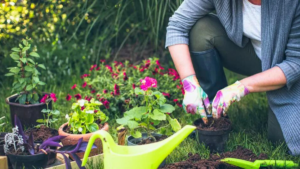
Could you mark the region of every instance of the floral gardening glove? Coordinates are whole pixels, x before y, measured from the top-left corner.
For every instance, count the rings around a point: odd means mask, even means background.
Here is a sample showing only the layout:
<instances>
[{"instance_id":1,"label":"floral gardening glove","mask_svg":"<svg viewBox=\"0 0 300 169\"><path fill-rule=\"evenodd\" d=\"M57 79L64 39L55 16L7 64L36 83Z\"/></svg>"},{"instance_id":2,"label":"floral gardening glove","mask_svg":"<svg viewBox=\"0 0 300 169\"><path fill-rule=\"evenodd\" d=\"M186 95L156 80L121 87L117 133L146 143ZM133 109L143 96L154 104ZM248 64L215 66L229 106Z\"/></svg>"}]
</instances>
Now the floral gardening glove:
<instances>
[{"instance_id":1,"label":"floral gardening glove","mask_svg":"<svg viewBox=\"0 0 300 169\"><path fill-rule=\"evenodd\" d=\"M240 99L249 93L248 89L240 82L238 81L233 84L223 89L218 91L213 101L212 106L213 106L212 109L213 118L220 118L222 115L225 116L228 109L231 104L236 101L240 101Z\"/></svg>"},{"instance_id":2,"label":"floral gardening glove","mask_svg":"<svg viewBox=\"0 0 300 169\"><path fill-rule=\"evenodd\" d=\"M205 109L208 111L208 114L211 114L210 107L210 103L207 95L200 86L198 81L195 75L192 75L182 80L183 86L185 92L183 102L183 107L186 113L197 114L199 114L201 117L204 123L207 124L208 121L207 116Z\"/></svg>"}]
</instances>

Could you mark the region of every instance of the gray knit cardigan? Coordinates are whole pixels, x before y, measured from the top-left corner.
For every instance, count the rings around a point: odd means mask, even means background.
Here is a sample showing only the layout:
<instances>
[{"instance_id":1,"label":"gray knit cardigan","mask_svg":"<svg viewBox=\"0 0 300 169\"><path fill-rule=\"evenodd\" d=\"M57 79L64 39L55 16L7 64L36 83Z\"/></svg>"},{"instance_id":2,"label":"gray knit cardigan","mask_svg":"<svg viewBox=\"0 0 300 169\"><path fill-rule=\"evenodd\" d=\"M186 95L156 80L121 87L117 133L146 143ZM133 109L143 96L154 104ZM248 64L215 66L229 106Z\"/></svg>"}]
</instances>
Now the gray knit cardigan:
<instances>
[{"instance_id":1,"label":"gray knit cardigan","mask_svg":"<svg viewBox=\"0 0 300 169\"><path fill-rule=\"evenodd\" d=\"M287 80L286 86L278 90L267 92L268 101L270 106L277 118L282 129L285 139L290 150L293 155L300 155L300 68L300 0L262 0L262 23L261 27L262 33L262 49L261 53L262 69L264 71L275 66L281 68L285 75ZM242 0L185 0L173 16L169 19L169 23L167 28L166 47L177 44L189 44L188 33L197 20L215 10L230 39L237 45L243 48L249 39L243 36Z\"/></svg>"}]
</instances>

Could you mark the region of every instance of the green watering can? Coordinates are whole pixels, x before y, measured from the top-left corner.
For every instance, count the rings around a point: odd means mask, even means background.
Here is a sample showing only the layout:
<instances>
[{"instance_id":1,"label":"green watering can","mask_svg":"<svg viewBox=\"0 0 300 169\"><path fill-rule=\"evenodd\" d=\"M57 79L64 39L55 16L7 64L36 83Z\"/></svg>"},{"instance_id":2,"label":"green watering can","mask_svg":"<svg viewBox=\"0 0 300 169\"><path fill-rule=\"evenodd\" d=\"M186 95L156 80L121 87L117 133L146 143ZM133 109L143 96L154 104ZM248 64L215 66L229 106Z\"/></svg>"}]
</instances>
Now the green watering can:
<instances>
[{"instance_id":1,"label":"green watering can","mask_svg":"<svg viewBox=\"0 0 300 169\"><path fill-rule=\"evenodd\" d=\"M131 146L121 146L116 144L111 136L107 131L101 130L92 135L90 139L83 159L82 166L86 165L92 146L96 139L101 138L103 146L104 162L104 168L107 169L157 169L164 159L196 128L195 126L187 125L179 131L174 134L165 140L150 144L145 145Z\"/></svg>"},{"instance_id":2,"label":"green watering can","mask_svg":"<svg viewBox=\"0 0 300 169\"><path fill-rule=\"evenodd\" d=\"M253 162L251 162L244 160L233 158L224 158L226 159L222 159L221 161L232 165L246 169L258 169L261 167L272 167L270 166L276 167L293 168L297 168L298 166L299 165L293 162L294 161L276 160L257 160Z\"/></svg>"}]
</instances>

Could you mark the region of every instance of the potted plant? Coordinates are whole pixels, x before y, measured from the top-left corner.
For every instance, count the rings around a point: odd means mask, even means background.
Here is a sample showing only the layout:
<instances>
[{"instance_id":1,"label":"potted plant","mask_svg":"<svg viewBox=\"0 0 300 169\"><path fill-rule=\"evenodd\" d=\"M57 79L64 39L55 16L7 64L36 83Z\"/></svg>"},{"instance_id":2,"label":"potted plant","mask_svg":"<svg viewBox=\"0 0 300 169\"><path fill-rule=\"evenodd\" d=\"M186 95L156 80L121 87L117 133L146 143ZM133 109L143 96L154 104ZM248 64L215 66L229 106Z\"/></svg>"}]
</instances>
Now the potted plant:
<instances>
[{"instance_id":1,"label":"potted plant","mask_svg":"<svg viewBox=\"0 0 300 169\"><path fill-rule=\"evenodd\" d=\"M141 79L141 89L135 87L135 94L141 98L140 103L143 105L135 107L124 113L124 117L117 119L117 123L121 125L118 130L124 127L130 132L131 136L128 137L127 141L128 145L137 145L153 143L162 140L166 138L165 134L166 135L170 135L177 131L181 129L181 125L179 123L176 119L171 118L171 113L176 109L171 105L166 103L166 98L161 92L157 91L152 91L151 88L157 88L157 83L156 79L146 77L145 79ZM144 133L140 132L143 131Z\"/></svg>"},{"instance_id":2,"label":"potted plant","mask_svg":"<svg viewBox=\"0 0 300 169\"><path fill-rule=\"evenodd\" d=\"M12 48L12 52L10 56L16 63L16 67L9 67L9 72L4 76L14 76L14 81L12 85L12 93L17 93L11 96L6 99L6 103L10 105L10 110L11 122L14 127L14 115L20 116L21 121L24 126L32 126L37 124L35 120L42 118L43 116L41 112L42 109L46 108L46 103L39 103L40 99L47 93L42 93L39 88L46 84L40 80L39 76L40 74L38 68L46 69L43 64L38 64L34 59L40 57L35 48L31 46L31 39L23 39L19 46ZM49 107L51 110L51 103L49 103Z\"/></svg>"},{"instance_id":3,"label":"potted plant","mask_svg":"<svg viewBox=\"0 0 300 169\"><path fill-rule=\"evenodd\" d=\"M60 127L58 131L60 136L66 137L61 140L64 146L73 145L77 144L78 140L83 137L83 141L88 142L93 133L101 129L102 130L108 131L109 127L107 122L108 118L100 109L102 103L93 99L89 101L81 99L76 102L72 104L72 112L68 115L67 113L66 117L69 121ZM102 153L102 146L101 141L99 138L95 143L97 149L92 149L90 156L93 156ZM81 158L83 158L84 153L76 153Z\"/></svg>"},{"instance_id":4,"label":"potted plant","mask_svg":"<svg viewBox=\"0 0 300 169\"><path fill-rule=\"evenodd\" d=\"M58 136L52 137L48 139L41 144L34 144L34 139L32 133L29 136L25 135L20 121L17 116L14 117L16 126L12 129L12 133L7 133L4 138L5 143L4 146L4 150L11 164L13 169L30 168L46 168L49 158L49 153L59 153L63 155L67 168L71 168L70 162L65 154L70 154L76 161L79 167L81 166L81 162L79 157L74 153L84 151L86 148L87 143L83 143L81 138L75 146L70 146L62 147L58 142L65 136Z\"/></svg>"}]
</instances>

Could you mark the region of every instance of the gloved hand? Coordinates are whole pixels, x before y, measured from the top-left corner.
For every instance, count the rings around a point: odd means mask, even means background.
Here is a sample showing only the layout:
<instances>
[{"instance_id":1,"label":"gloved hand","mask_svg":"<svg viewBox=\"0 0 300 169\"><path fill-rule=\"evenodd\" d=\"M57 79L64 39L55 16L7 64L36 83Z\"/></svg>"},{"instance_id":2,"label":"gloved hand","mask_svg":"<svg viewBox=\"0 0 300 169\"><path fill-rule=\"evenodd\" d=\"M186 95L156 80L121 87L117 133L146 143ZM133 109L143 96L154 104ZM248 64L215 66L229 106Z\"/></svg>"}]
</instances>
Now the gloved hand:
<instances>
[{"instance_id":1,"label":"gloved hand","mask_svg":"<svg viewBox=\"0 0 300 169\"><path fill-rule=\"evenodd\" d=\"M212 106L212 110L213 118L220 118L222 115L225 116L228 109L231 104L236 101L240 101L241 98L245 96L249 93L248 89L240 82L238 81L233 84L223 89L218 91L213 101Z\"/></svg>"},{"instance_id":2,"label":"gloved hand","mask_svg":"<svg viewBox=\"0 0 300 169\"><path fill-rule=\"evenodd\" d=\"M183 107L186 113L197 114L199 114L201 117L204 123L207 124L208 121L206 111L207 109L208 114L211 114L211 108L208 96L203 90L200 86L198 81L195 75L190 75L192 76L187 77L182 80L183 86L185 93L183 101Z\"/></svg>"}]
</instances>

